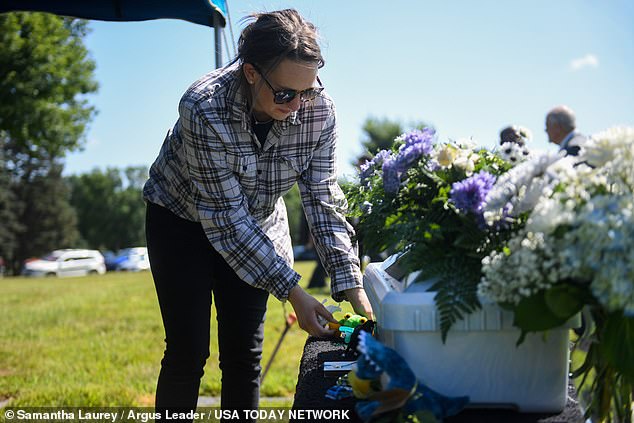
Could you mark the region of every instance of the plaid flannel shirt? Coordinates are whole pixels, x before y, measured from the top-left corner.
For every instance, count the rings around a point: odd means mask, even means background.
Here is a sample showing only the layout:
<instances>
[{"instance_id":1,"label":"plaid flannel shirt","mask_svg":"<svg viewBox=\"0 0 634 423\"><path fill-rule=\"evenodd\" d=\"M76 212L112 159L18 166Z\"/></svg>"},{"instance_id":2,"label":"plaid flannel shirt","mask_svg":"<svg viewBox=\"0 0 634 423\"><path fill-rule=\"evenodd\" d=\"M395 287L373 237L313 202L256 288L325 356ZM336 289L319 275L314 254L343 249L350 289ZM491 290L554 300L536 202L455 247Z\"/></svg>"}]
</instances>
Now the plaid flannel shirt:
<instances>
[{"instance_id":1,"label":"plaid flannel shirt","mask_svg":"<svg viewBox=\"0 0 634 423\"><path fill-rule=\"evenodd\" d=\"M179 103L179 119L167 135L158 157L151 167L150 176L144 188L144 196L147 201L163 206L182 218L200 222L211 244L242 279L250 285L266 290L282 301L287 299L289 291L301 278L292 268L293 257L285 206L281 197L297 182L300 189L303 208L319 255L331 279L331 292L336 301L344 300L343 290L362 286L356 246L351 240L353 229L344 216L346 201L336 180L335 147L337 137L334 104L325 92L283 121L275 121L263 146L251 130L251 121L246 98L240 86L239 65L232 65L207 74L188 89Z\"/></svg>"}]
</instances>

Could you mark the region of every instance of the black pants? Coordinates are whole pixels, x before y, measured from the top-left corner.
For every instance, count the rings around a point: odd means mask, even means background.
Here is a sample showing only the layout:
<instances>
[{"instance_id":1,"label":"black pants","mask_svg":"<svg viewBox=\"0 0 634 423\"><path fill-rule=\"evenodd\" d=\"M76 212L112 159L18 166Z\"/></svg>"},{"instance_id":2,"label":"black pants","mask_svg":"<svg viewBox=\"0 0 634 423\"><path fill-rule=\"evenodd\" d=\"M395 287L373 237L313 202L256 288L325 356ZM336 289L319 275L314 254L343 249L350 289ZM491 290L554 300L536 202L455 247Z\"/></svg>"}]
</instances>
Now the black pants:
<instances>
[{"instance_id":1,"label":"black pants","mask_svg":"<svg viewBox=\"0 0 634 423\"><path fill-rule=\"evenodd\" d=\"M156 409L164 418L166 410L184 412L196 409L200 381L209 351L212 292L217 314L219 359L222 375L221 408L226 409L257 409L259 397L260 362L262 353L263 330L268 292L253 287L242 281L212 247L199 223L182 219L163 207L148 202L146 217L146 235L151 267L165 330L166 346L157 385L156 398Z\"/></svg>"}]
</instances>

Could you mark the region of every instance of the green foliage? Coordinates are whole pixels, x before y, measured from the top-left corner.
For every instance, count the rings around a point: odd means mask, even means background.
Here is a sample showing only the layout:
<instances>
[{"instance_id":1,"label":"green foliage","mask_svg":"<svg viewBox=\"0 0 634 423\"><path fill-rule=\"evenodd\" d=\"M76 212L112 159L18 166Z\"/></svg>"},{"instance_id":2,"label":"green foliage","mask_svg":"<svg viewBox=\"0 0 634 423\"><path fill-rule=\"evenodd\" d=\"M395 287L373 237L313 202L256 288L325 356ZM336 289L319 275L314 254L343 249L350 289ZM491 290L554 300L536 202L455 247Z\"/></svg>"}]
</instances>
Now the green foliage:
<instances>
[{"instance_id":1,"label":"green foliage","mask_svg":"<svg viewBox=\"0 0 634 423\"><path fill-rule=\"evenodd\" d=\"M22 261L27 258L42 255L54 249L69 248L76 247L79 237L76 225L77 221L75 212L68 202L70 193L61 175L61 166L54 166L46 174L34 176L29 182L21 181L16 186L14 191L26 207L22 207L19 217L19 221L22 226L16 235L18 245L16 249L15 259L11 265L14 273L18 273Z\"/></svg>"},{"instance_id":2,"label":"green foliage","mask_svg":"<svg viewBox=\"0 0 634 423\"><path fill-rule=\"evenodd\" d=\"M587 286L576 284L561 283L563 284L553 286L544 292L544 301L549 310L558 318L567 320L579 312L587 302L591 299L591 295L588 291Z\"/></svg>"},{"instance_id":3,"label":"green foliage","mask_svg":"<svg viewBox=\"0 0 634 423\"><path fill-rule=\"evenodd\" d=\"M513 308L514 312L514 325L519 328L524 332L534 332L545 331L562 325L581 310L585 300L588 296L587 290L579 286L563 284L561 285L556 285L549 289L540 291L529 297L525 297Z\"/></svg>"},{"instance_id":4,"label":"green foliage","mask_svg":"<svg viewBox=\"0 0 634 423\"><path fill-rule=\"evenodd\" d=\"M91 172L66 178L72 193L70 202L77 212L79 232L86 245L91 248L116 251L122 248L145 245L145 233L144 229L145 207L142 195L142 186L148 176L147 167L129 167L123 170L110 168L103 171L96 169Z\"/></svg>"},{"instance_id":5,"label":"green foliage","mask_svg":"<svg viewBox=\"0 0 634 423\"><path fill-rule=\"evenodd\" d=\"M535 332L546 331L558 327L562 325L582 309L583 305L582 298L588 295L580 287L570 286L565 287L563 285L540 291L532 296L523 298L518 304L513 307L514 315L514 326L520 328L522 332L517 344L521 344L528 332Z\"/></svg>"},{"instance_id":6,"label":"green foliage","mask_svg":"<svg viewBox=\"0 0 634 423\"><path fill-rule=\"evenodd\" d=\"M578 391L585 404L585 418L600 422L631 422L634 400L634 339L634 318L625 316L617 312L608 313L597 304L588 305L586 317L592 317L586 323L586 332L576 344L572 356L575 367L570 376L575 379L582 378L577 384Z\"/></svg>"},{"instance_id":7,"label":"green foliage","mask_svg":"<svg viewBox=\"0 0 634 423\"><path fill-rule=\"evenodd\" d=\"M17 235L23 229L18 220L18 203L14 192L13 191L10 175L5 165L3 150L0 149L0 245L0 258L8 263L13 262L18 244Z\"/></svg>"},{"instance_id":8,"label":"green foliage","mask_svg":"<svg viewBox=\"0 0 634 423\"><path fill-rule=\"evenodd\" d=\"M366 151L372 155L375 155L379 150L389 149L392 145L395 138L402 134L403 130L403 125L397 121L392 121L387 118L380 118L368 117L362 127L363 132L366 139L362 141L362 145Z\"/></svg>"},{"instance_id":9,"label":"green foliage","mask_svg":"<svg viewBox=\"0 0 634 423\"><path fill-rule=\"evenodd\" d=\"M439 279L431 286L430 291L436 292L435 300L440 318L441 335L444 343L451 326L465 316L479 309L481 306L476 294L477 288L480 278L479 265L476 261L465 256L453 256L437 262L447 267L442 270L435 270L431 273Z\"/></svg>"},{"instance_id":10,"label":"green foliage","mask_svg":"<svg viewBox=\"0 0 634 423\"><path fill-rule=\"evenodd\" d=\"M601 349L607 360L622 376L625 382L634 387L634 361L631 360L634 355L634 317L625 317L617 313L612 313L607 316L604 333L603 334L604 338L601 344Z\"/></svg>"},{"instance_id":11,"label":"green foliage","mask_svg":"<svg viewBox=\"0 0 634 423\"><path fill-rule=\"evenodd\" d=\"M123 172L125 176L126 186L137 190L142 190L145 184L148 179L148 168L145 166L129 166L125 168L124 167Z\"/></svg>"},{"instance_id":12,"label":"green foliage","mask_svg":"<svg viewBox=\"0 0 634 423\"><path fill-rule=\"evenodd\" d=\"M6 134L4 149L14 169L19 172L25 162L47 162L63 157L66 152L76 149L80 146L85 127L94 114L94 108L88 105L85 95L97 91L97 84L93 78L95 63L89 57L88 51L83 44L83 37L87 32L87 21L64 19L51 14L18 12L0 15L0 111L0 130Z\"/></svg>"},{"instance_id":13,"label":"green foliage","mask_svg":"<svg viewBox=\"0 0 634 423\"><path fill-rule=\"evenodd\" d=\"M293 245L305 244L307 240L302 238L306 238L307 227L304 228L307 224L303 215L303 210L298 186L296 183L287 194L285 194L283 198L286 206L288 218L290 233Z\"/></svg>"}]
</instances>

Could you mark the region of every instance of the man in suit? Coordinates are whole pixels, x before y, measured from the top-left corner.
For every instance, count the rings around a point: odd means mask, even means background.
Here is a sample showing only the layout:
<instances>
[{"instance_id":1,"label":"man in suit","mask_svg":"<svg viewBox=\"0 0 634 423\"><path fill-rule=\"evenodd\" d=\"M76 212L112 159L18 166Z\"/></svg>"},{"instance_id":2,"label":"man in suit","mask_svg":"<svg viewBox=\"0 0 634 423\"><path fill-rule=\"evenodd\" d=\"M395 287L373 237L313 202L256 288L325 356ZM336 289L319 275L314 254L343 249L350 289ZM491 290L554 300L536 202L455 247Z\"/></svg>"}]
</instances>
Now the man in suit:
<instances>
[{"instance_id":1,"label":"man in suit","mask_svg":"<svg viewBox=\"0 0 634 423\"><path fill-rule=\"evenodd\" d=\"M555 107L549 111L546 117L546 131L549 137L549 141L560 146L560 150L565 150L567 155L577 156L587 138L582 134L576 131L575 113L569 107L563 105Z\"/></svg>"}]
</instances>

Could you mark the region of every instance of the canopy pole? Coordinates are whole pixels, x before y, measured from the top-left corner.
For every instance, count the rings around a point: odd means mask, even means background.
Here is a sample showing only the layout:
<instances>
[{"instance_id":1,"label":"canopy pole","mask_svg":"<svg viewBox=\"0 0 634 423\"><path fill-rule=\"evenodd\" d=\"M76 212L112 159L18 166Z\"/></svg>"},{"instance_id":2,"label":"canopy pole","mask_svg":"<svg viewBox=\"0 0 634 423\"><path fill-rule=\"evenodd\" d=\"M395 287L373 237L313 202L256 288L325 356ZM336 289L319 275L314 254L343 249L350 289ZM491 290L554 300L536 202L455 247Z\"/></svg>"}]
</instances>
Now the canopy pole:
<instances>
[{"instance_id":1,"label":"canopy pole","mask_svg":"<svg viewBox=\"0 0 634 423\"><path fill-rule=\"evenodd\" d=\"M214 17L214 35L215 41L214 39L215 45L215 64L216 68L220 68L222 65L222 29L220 25L218 17Z\"/></svg>"}]
</instances>

